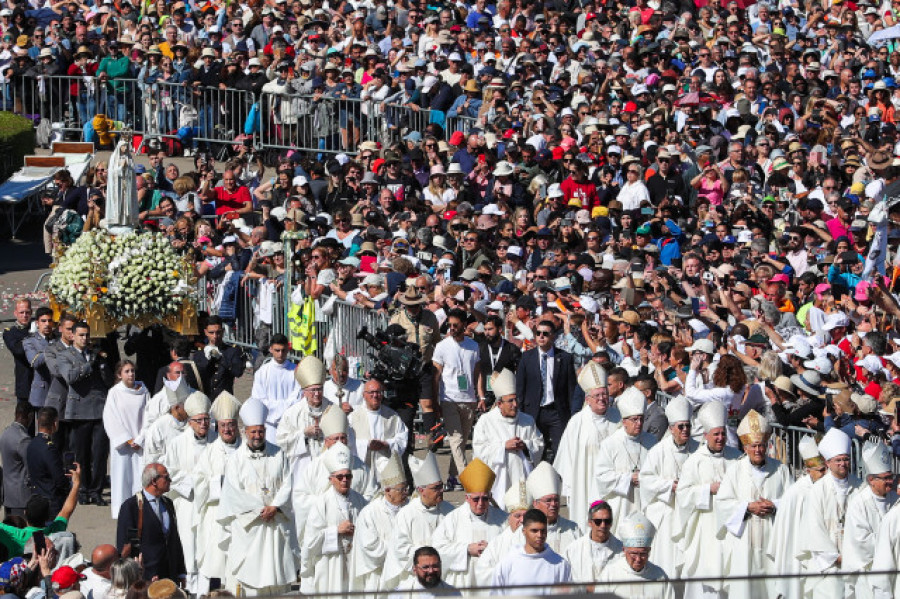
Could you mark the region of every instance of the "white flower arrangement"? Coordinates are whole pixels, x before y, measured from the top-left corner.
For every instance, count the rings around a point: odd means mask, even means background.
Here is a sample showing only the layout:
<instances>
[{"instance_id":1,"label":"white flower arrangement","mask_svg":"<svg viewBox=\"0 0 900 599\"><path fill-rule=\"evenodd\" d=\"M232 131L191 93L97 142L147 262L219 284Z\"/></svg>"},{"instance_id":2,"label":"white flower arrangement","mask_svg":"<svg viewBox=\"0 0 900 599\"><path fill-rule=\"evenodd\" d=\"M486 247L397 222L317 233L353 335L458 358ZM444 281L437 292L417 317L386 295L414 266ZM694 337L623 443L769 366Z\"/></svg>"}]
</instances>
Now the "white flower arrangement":
<instances>
[{"instance_id":1,"label":"white flower arrangement","mask_svg":"<svg viewBox=\"0 0 900 599\"><path fill-rule=\"evenodd\" d=\"M160 320L179 313L185 297L189 297L192 290L182 257L175 252L167 238L159 233L126 234L113 237L104 230L94 230L81 236L63 255L51 276L50 292L61 302L77 313L83 313L93 303L99 302L105 309L107 315L115 321L124 322L139 319Z\"/></svg>"}]
</instances>

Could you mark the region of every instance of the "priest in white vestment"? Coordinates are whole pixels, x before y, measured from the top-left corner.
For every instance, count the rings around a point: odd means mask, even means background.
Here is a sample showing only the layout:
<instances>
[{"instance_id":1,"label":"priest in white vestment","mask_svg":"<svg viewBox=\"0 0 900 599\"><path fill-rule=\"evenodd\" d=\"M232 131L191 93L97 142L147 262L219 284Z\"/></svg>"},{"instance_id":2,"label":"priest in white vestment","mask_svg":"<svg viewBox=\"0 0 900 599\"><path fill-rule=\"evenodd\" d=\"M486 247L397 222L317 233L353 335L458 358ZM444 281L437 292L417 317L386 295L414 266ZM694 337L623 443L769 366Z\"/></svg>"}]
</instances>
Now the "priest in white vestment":
<instances>
[{"instance_id":1,"label":"priest in white vestment","mask_svg":"<svg viewBox=\"0 0 900 599\"><path fill-rule=\"evenodd\" d=\"M530 509L524 514L522 526L524 541L522 545L514 548L502 559L495 569L492 582L493 594L523 595L536 596L554 593L553 586L571 582L571 568L569 563L547 543L548 519L544 512L538 509ZM523 586L526 588L508 588L512 586Z\"/></svg>"},{"instance_id":2,"label":"priest in white vestment","mask_svg":"<svg viewBox=\"0 0 900 599\"><path fill-rule=\"evenodd\" d=\"M840 573L841 569L841 549L843 544L844 526L847 502L850 496L860 485L859 478L850 474L851 438L839 428L835 427L829 430L819 443L819 452L825 460L828 470L824 477L814 483L810 490L801 516L800 529L802 535L798 541L797 556L807 574L804 584L804 598L841 599L845 596L843 576L820 576L820 574Z\"/></svg>"},{"instance_id":3,"label":"priest in white vestment","mask_svg":"<svg viewBox=\"0 0 900 599\"><path fill-rule=\"evenodd\" d=\"M704 432L702 444L687 459L682 466L677 489L674 526L670 532L673 543L677 543L681 554L679 561L681 565L680 576L684 578L700 578L720 576L723 572L725 560L721 551L711 551L710 547L718 547L721 541L718 537L720 529L714 509L714 502L728 464L741 456L740 451L727 445L727 408L723 402L708 402L701 407L697 415L697 420ZM703 582L688 581L685 585L685 596L700 599L723 599L725 595L719 583L711 581ZM663 542L663 537L658 537L657 545Z\"/></svg>"},{"instance_id":4,"label":"priest in white vestment","mask_svg":"<svg viewBox=\"0 0 900 599\"><path fill-rule=\"evenodd\" d=\"M412 577L413 555L417 548L431 544L433 533L443 518L453 510L453 505L443 500L443 483L434 452L427 452L423 460L410 455L408 460L417 494L397 514L395 528L390 538L382 576L381 587L387 589L396 588Z\"/></svg>"},{"instance_id":5,"label":"priest in white vestment","mask_svg":"<svg viewBox=\"0 0 900 599\"><path fill-rule=\"evenodd\" d=\"M199 574L206 579L218 579L223 583L226 577L227 546L222 547L219 542L228 535L220 522L220 505L226 462L235 452L241 444L237 419L241 403L231 394L224 390L211 405L210 414L216 425L217 437L214 441L208 444L198 459L194 472L194 505L196 512L194 519L196 542L196 558Z\"/></svg>"},{"instance_id":6,"label":"priest in white vestment","mask_svg":"<svg viewBox=\"0 0 900 599\"><path fill-rule=\"evenodd\" d=\"M294 370L294 376L301 389L302 399L285 410L278 425L274 443L281 448L291 465L293 478L298 479L311 460L322 452L323 437L319 423L325 409L332 404L323 397L323 386L325 378L324 364L314 356L305 356Z\"/></svg>"},{"instance_id":7,"label":"priest in white vestment","mask_svg":"<svg viewBox=\"0 0 900 599\"><path fill-rule=\"evenodd\" d=\"M184 409L184 403L187 398L179 394L165 394L169 405L168 413L160 417L151 424L143 423L143 435L144 443L143 460L145 465L152 463L160 463L167 445L185 430L188 417Z\"/></svg>"},{"instance_id":8,"label":"priest in white vestment","mask_svg":"<svg viewBox=\"0 0 900 599\"><path fill-rule=\"evenodd\" d=\"M323 438L323 453L310 461L310 463L294 481L292 493L292 502L298 546L302 547L309 510L318 497L332 488L330 474L324 461L324 452L339 443L349 447L349 428L347 416L336 404L331 404L324 411L319 423ZM369 501L377 494L378 488L374 473L351 451L350 468L353 475L351 479L351 488Z\"/></svg>"},{"instance_id":9,"label":"priest in white vestment","mask_svg":"<svg viewBox=\"0 0 900 599\"><path fill-rule=\"evenodd\" d=\"M268 408L267 425L267 438L275 439L279 422L287 409L301 399L295 374L296 365L288 359L289 343L287 337L282 334L276 334L271 339L269 350L270 358L266 359L254 374L251 393L251 397L260 401Z\"/></svg>"},{"instance_id":10,"label":"priest in white vestment","mask_svg":"<svg viewBox=\"0 0 900 599\"><path fill-rule=\"evenodd\" d=\"M394 530L398 512L409 502L409 487L401 458L398 454L392 454L384 470L380 473L383 495L373 499L360 512L355 524L355 535L350 557L349 591L358 592L364 591L374 593L387 590L381 587L381 579L389 542Z\"/></svg>"},{"instance_id":11,"label":"priest in white vestment","mask_svg":"<svg viewBox=\"0 0 900 599\"><path fill-rule=\"evenodd\" d=\"M804 572L803 562L798 559L799 549L799 542L803 534L801 527L801 516L805 509L806 499L813 484L825 475L827 467L819 452L814 436L810 434L803 437L798 444L798 451L803 462L805 474L799 477L784 494L779 502L767 551L769 556L774 560L775 570L781 574L799 574ZM775 579L773 588L785 597L802 597L804 580L800 577Z\"/></svg>"},{"instance_id":12,"label":"priest in white vestment","mask_svg":"<svg viewBox=\"0 0 900 599\"><path fill-rule=\"evenodd\" d=\"M324 384L324 395L325 399L339 406L347 414L363 405L363 381L349 376L349 363L345 356L339 354L334 356L328 370L330 377Z\"/></svg>"},{"instance_id":13,"label":"priest in white vestment","mask_svg":"<svg viewBox=\"0 0 900 599\"><path fill-rule=\"evenodd\" d=\"M504 500L507 512L506 524L501 533L488 546L476 563L476 580L478 586L490 586L493 580L494 570L502 558L515 548L521 546L524 542L521 525L526 511L532 508L533 500L527 490L526 480L518 482L507 490Z\"/></svg>"},{"instance_id":14,"label":"priest in white vestment","mask_svg":"<svg viewBox=\"0 0 900 599\"><path fill-rule=\"evenodd\" d=\"M109 390L103 412L103 425L110 442L110 481L112 518L117 519L120 505L132 495L140 491L143 466L143 413L149 394L143 383L135 380L135 365L130 361L124 361L117 373L119 381Z\"/></svg>"},{"instance_id":15,"label":"priest in white vestment","mask_svg":"<svg viewBox=\"0 0 900 599\"><path fill-rule=\"evenodd\" d=\"M220 543L227 551L226 571L228 575L225 588L233 593L245 596L255 596L284 594L296 579L299 549L296 545L296 538L291 511L291 471L286 455L276 446L265 441L266 407L260 402L249 399L241 406L240 417L243 424L243 444L230 456L226 464L219 514L227 535Z\"/></svg>"},{"instance_id":16,"label":"priest in white vestment","mask_svg":"<svg viewBox=\"0 0 900 599\"><path fill-rule=\"evenodd\" d=\"M209 580L199 574L196 547L196 532L194 496L194 471L200 457L209 443L215 439L215 433L210 426L210 399L199 391L190 395L184 404L188 419L188 425L182 433L168 444L161 463L168 469L171 479L170 490L168 495L175 507L177 527L183 550L185 566L187 575L186 586L191 593L201 595L209 591Z\"/></svg>"},{"instance_id":17,"label":"priest in white vestment","mask_svg":"<svg viewBox=\"0 0 900 599\"><path fill-rule=\"evenodd\" d=\"M601 573L597 589L631 599L675 599L674 588L663 570L649 560L654 537L656 532L652 523L641 512L635 512L626 517L618 528L622 533L621 542L623 546L622 553L614 558Z\"/></svg>"},{"instance_id":18,"label":"priest in white vestment","mask_svg":"<svg viewBox=\"0 0 900 599\"><path fill-rule=\"evenodd\" d=\"M349 416L352 450L375 475L384 468L391 453L405 454L408 438L408 430L395 410L383 405L384 385L379 381L372 379L365 383L363 391L364 407L353 411Z\"/></svg>"},{"instance_id":19,"label":"priest in white vestment","mask_svg":"<svg viewBox=\"0 0 900 599\"><path fill-rule=\"evenodd\" d=\"M441 555L444 580L456 588L467 588L477 585L476 570L478 561L485 550L501 533L506 523L507 514L499 508L490 505L491 491L494 484L496 475L480 458L474 458L459 475L459 480L465 490L465 502L444 517L433 534L431 543Z\"/></svg>"},{"instance_id":20,"label":"priest in white vestment","mask_svg":"<svg viewBox=\"0 0 900 599\"><path fill-rule=\"evenodd\" d=\"M345 592L349 589L350 571L350 555L355 539L355 522L367 502L362 496L351 488L351 451L344 443L336 443L322 453L321 458L329 473L330 488L313 499L308 518L301 548L300 574L304 594L316 594Z\"/></svg>"},{"instance_id":21,"label":"priest in white vestment","mask_svg":"<svg viewBox=\"0 0 900 599\"><path fill-rule=\"evenodd\" d=\"M168 365L166 373L163 378L163 386L160 391L150 397L145 406L143 420L143 425L147 427L169 412L171 405L184 402L195 390L188 385L183 375L186 365L178 361L173 361Z\"/></svg>"},{"instance_id":22,"label":"priest in white vestment","mask_svg":"<svg viewBox=\"0 0 900 599\"><path fill-rule=\"evenodd\" d=\"M682 466L689 456L697 450L699 443L691 438L692 407L684 397L678 396L670 401L665 409L669 433L648 451L639 474L639 490L645 516L654 524L658 540L652 547L650 558L655 565L663 569L670 578L679 578L682 545L673 539L679 528L675 513Z\"/></svg>"},{"instance_id":23,"label":"priest in white vestment","mask_svg":"<svg viewBox=\"0 0 900 599\"><path fill-rule=\"evenodd\" d=\"M841 555L842 559L842 569L845 573L845 585L847 596L859 599L872 599L874 595L871 582L868 576L860 576L855 573L871 571L875 553L876 535L886 514L897 501L897 495L893 488L895 483L892 471L892 456L889 448L879 441L866 443L862 454L866 469L866 486L850 496L847 506Z\"/></svg>"},{"instance_id":24,"label":"priest in white vestment","mask_svg":"<svg viewBox=\"0 0 900 599\"><path fill-rule=\"evenodd\" d=\"M619 537L618 527L627 515L641 510L641 498L639 486L639 473L648 452L657 441L654 435L642 432L643 419L646 407L646 398L642 392L630 386L618 399L617 406L621 415L623 426L601 442L596 469L596 487L599 499L603 499L610 503L616 516L613 533Z\"/></svg>"},{"instance_id":25,"label":"priest in white vestment","mask_svg":"<svg viewBox=\"0 0 900 599\"><path fill-rule=\"evenodd\" d=\"M582 521L582 516L587 513L588 506L600 496L597 486L597 464L601 442L622 425L617 407L610 406L605 370L597 363L590 359L578 374L578 383L586 395L582 409L569 420L560 441L553 465L562 478L562 494L566 496L570 518L577 523Z\"/></svg>"},{"instance_id":26,"label":"priest in white vestment","mask_svg":"<svg viewBox=\"0 0 900 599\"><path fill-rule=\"evenodd\" d=\"M715 508L720 529L718 537L724 539L717 549L725 552L725 576L742 577L757 574L776 574L774 563L766 550L773 531L773 522L778 503L791 483L791 476L787 466L765 454L771 429L764 417L752 409L741 422L737 430L745 455L729 464L715 499ZM729 599L755 599L761 597L774 597L772 579L762 580L727 580L726 587Z\"/></svg>"},{"instance_id":27,"label":"priest in white vestment","mask_svg":"<svg viewBox=\"0 0 900 599\"><path fill-rule=\"evenodd\" d=\"M526 479L543 454L544 444L543 437L533 418L519 409L515 386L515 375L507 368L491 376L491 387L496 398L494 407L479 418L474 428L472 438L473 456L488 465L496 476L491 494L498 506L504 510L503 498L506 492L514 483ZM444 571L448 573L448 558L442 553ZM462 586L451 581L457 587Z\"/></svg>"},{"instance_id":28,"label":"priest in white vestment","mask_svg":"<svg viewBox=\"0 0 900 599\"><path fill-rule=\"evenodd\" d=\"M576 523L559 515L561 502L561 481L559 475L548 462L541 462L531 473L526 482L528 491L533 499L532 507L541 511L547 516L547 534L546 543L554 551L560 555L564 554L569 545L582 535Z\"/></svg>"},{"instance_id":29,"label":"priest in white vestment","mask_svg":"<svg viewBox=\"0 0 900 599\"><path fill-rule=\"evenodd\" d=\"M588 532L568 546L564 556L570 564L572 571L572 581L577 583L592 584L599 580L602 572L610 561L622 552L623 548L622 543L611 532L614 519L611 506L605 501L597 500L588 507L587 528Z\"/></svg>"},{"instance_id":30,"label":"priest in white vestment","mask_svg":"<svg viewBox=\"0 0 900 599\"><path fill-rule=\"evenodd\" d=\"M882 521L875 538L875 548L871 571L876 572L887 572L882 574L871 575L867 577L872 587L872 596L876 599L894 599L900 596L900 577L897 573L900 568L900 502L895 502L894 506L888 511Z\"/></svg>"}]
</instances>

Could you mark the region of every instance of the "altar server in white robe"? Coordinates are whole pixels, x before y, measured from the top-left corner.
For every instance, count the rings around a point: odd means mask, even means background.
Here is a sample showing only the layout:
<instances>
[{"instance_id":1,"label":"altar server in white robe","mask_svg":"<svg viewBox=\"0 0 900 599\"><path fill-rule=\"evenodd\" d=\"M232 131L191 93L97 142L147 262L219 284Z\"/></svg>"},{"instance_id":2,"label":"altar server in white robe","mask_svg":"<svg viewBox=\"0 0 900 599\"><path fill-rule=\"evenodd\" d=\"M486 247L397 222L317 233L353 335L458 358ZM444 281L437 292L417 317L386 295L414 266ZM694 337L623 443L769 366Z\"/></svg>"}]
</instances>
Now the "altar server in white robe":
<instances>
[{"instance_id":1,"label":"altar server in white robe","mask_svg":"<svg viewBox=\"0 0 900 599\"><path fill-rule=\"evenodd\" d=\"M336 443L324 452L321 457L329 473L330 488L313 499L302 544L300 574L304 594L315 594L345 592L349 589L350 571L349 567L351 550L355 542L355 522L367 502L362 496L351 488L351 453L349 448L341 443Z\"/></svg>"},{"instance_id":2,"label":"altar server in white robe","mask_svg":"<svg viewBox=\"0 0 900 599\"><path fill-rule=\"evenodd\" d=\"M671 400L666 407L665 412L669 425L669 433L648 451L639 475L639 489L645 516L654 524L658 541L653 545L650 558L653 563L664 570L669 577L678 578L680 567L681 544L673 539L679 528L675 513L682 466L689 456L697 450L699 443L691 438L692 407L686 399L680 396Z\"/></svg>"},{"instance_id":3,"label":"altar server in white robe","mask_svg":"<svg viewBox=\"0 0 900 599\"><path fill-rule=\"evenodd\" d=\"M219 511L225 467L228 459L242 443L238 430L238 414L241 404L232 394L224 390L213 403L210 409L210 415L216 424L217 438L206 446L198 459L194 472L194 504L196 511L194 522L196 541L196 559L200 575L206 579L218 579L223 582L226 577L227 548L219 546L220 540L227 535L219 520Z\"/></svg>"},{"instance_id":4,"label":"altar server in white robe","mask_svg":"<svg viewBox=\"0 0 900 599\"><path fill-rule=\"evenodd\" d=\"M323 397L323 386L325 378L324 364L316 356L305 356L294 370L295 379L301 390L302 399L285 410L278 425L274 443L281 448L291 465L293 477L297 480L312 459L322 452L323 437L319 423L325 409L332 403Z\"/></svg>"},{"instance_id":5,"label":"altar server in white robe","mask_svg":"<svg viewBox=\"0 0 900 599\"><path fill-rule=\"evenodd\" d=\"M491 491L497 475L479 458L473 458L459 476L459 480L466 492L465 502L448 514L437 527L432 537L432 544L441 555L444 580L456 588L474 587L477 583L476 574L477 563L484 551L501 533L506 523L507 514L502 510L490 504Z\"/></svg>"},{"instance_id":6,"label":"altar server in white robe","mask_svg":"<svg viewBox=\"0 0 900 599\"><path fill-rule=\"evenodd\" d=\"M230 456L226 465L219 514L227 535L219 544L227 548L226 589L235 594L239 585L243 596L277 595L285 593L296 579L299 549L296 544L290 500L292 476L287 458L277 446L265 441L266 407L260 402L248 398L241 407L240 418L243 424L243 444Z\"/></svg>"},{"instance_id":7,"label":"altar server in white robe","mask_svg":"<svg viewBox=\"0 0 900 599\"><path fill-rule=\"evenodd\" d=\"M395 411L383 404L384 392L384 385L373 378L365 383L363 393L364 407L353 411L349 416L352 448L355 453L375 475L384 468L391 453L403 455L406 450L408 433L406 426Z\"/></svg>"},{"instance_id":8,"label":"altar server in white robe","mask_svg":"<svg viewBox=\"0 0 900 599\"><path fill-rule=\"evenodd\" d=\"M648 452L657 440L653 434L641 432L646 405L646 399L642 392L631 386L618 398L617 405L624 425L601 442L596 469L596 486L599 499L603 499L610 503L616 516L613 533L619 537L618 527L627 515L641 510L641 502L639 473Z\"/></svg>"},{"instance_id":9,"label":"altar server in white robe","mask_svg":"<svg viewBox=\"0 0 900 599\"><path fill-rule=\"evenodd\" d=\"M887 572L887 574L878 574L867 577L872 585L872 594L875 599L892 599L900 596L900 577L897 573L900 568L900 502L895 502L894 506L886 514L876 534L874 555L871 570L875 572Z\"/></svg>"},{"instance_id":10,"label":"altar server in white robe","mask_svg":"<svg viewBox=\"0 0 900 599\"><path fill-rule=\"evenodd\" d=\"M186 396L179 394L166 394L167 401L169 401L169 408L168 413L160 417L151 424L143 423L143 436L145 444L143 454L144 465L151 463L160 463L167 445L185 430L188 418L184 408L184 403L190 395Z\"/></svg>"},{"instance_id":11,"label":"altar server in white robe","mask_svg":"<svg viewBox=\"0 0 900 599\"><path fill-rule=\"evenodd\" d=\"M493 580L494 570L501 559L508 553L525 542L521 526L525 512L532 507L533 500L527 490L526 481L522 480L516 483L507 490L504 500L506 507L507 515L506 524L501 532L488 546L476 563L476 580L478 586L490 586Z\"/></svg>"},{"instance_id":12,"label":"altar server in white robe","mask_svg":"<svg viewBox=\"0 0 900 599\"><path fill-rule=\"evenodd\" d=\"M843 544L845 516L848 498L860 485L860 479L850 474L851 438L839 428L834 427L829 430L819 443L819 450L829 470L820 480L813 484L801 515L800 528L802 535L798 541L797 554L807 574L804 584L804 597L827 599L841 599L845 596L843 576L819 576L820 574L837 573L841 571L841 549Z\"/></svg>"},{"instance_id":13,"label":"altar server in white robe","mask_svg":"<svg viewBox=\"0 0 900 599\"><path fill-rule=\"evenodd\" d=\"M547 545L560 555L564 554L568 546L578 538L581 534L576 523L559 515L559 510L561 503L561 481L559 475L548 462L542 462L532 471L527 480L527 489L533 500L532 506L545 514L547 518Z\"/></svg>"},{"instance_id":14,"label":"altar server in white robe","mask_svg":"<svg viewBox=\"0 0 900 599\"><path fill-rule=\"evenodd\" d=\"M580 522L589 505L600 496L597 486L597 464L601 442L621 426L621 418L617 408L610 405L605 370L597 363L591 360L583 367L578 376L578 383L586 395L582 409L570 419L562 435L553 464L562 479L562 494L567 497L569 513L576 522Z\"/></svg>"},{"instance_id":15,"label":"altar server in white robe","mask_svg":"<svg viewBox=\"0 0 900 599\"><path fill-rule=\"evenodd\" d=\"M798 558L799 550L799 541L803 534L801 526L801 516L804 511L808 494L814 483L824 476L827 471L827 467L819 452L814 436L810 434L802 438L798 445L798 450L803 463L805 474L799 477L784 494L779 502L767 550L769 556L774 560L775 570L780 573L789 574L799 574L804 571L803 564ZM774 580L774 589L785 597L802 597L804 578L795 577Z\"/></svg>"},{"instance_id":16,"label":"altar server in white robe","mask_svg":"<svg viewBox=\"0 0 900 599\"><path fill-rule=\"evenodd\" d=\"M496 475L492 495L500 509L505 509L503 501L506 491L516 482L526 479L543 454L544 440L532 417L519 410L515 387L515 375L507 368L491 376L491 386L496 398L495 406L479 418L474 428L472 439L473 455L489 466ZM448 571L448 558L441 552L445 578ZM461 586L450 580L456 587Z\"/></svg>"},{"instance_id":17,"label":"altar server in white robe","mask_svg":"<svg viewBox=\"0 0 900 599\"><path fill-rule=\"evenodd\" d=\"M332 487L330 475L324 460L324 452L336 444L343 444L349 448L349 428L347 416L336 404L331 404L324 411L319 423L323 436L323 454L312 459L309 464L294 481L292 495L292 503L295 522L295 529L298 535L298 545L302 546L309 511L314 501ZM351 451L350 469L352 473L351 488L362 495L368 503L378 491L374 473Z\"/></svg>"},{"instance_id":18,"label":"altar server in white robe","mask_svg":"<svg viewBox=\"0 0 900 599\"><path fill-rule=\"evenodd\" d=\"M394 589L412 577L413 554L418 547L430 544L435 530L443 518L453 510L453 505L443 500L443 483L434 452L427 452L423 460L410 455L408 460L417 495L398 512L395 527L390 539L382 577L381 589Z\"/></svg>"},{"instance_id":19,"label":"altar server in white robe","mask_svg":"<svg viewBox=\"0 0 900 599\"><path fill-rule=\"evenodd\" d=\"M174 403L183 403L195 390L188 385L183 376L183 372L186 365L178 361L174 361L167 366L167 371L163 378L163 386L161 390L150 397L145 406L144 410L143 423L146 428L158 419L168 413L170 406ZM170 399L172 395L177 396L177 400Z\"/></svg>"},{"instance_id":20,"label":"altar server in white robe","mask_svg":"<svg viewBox=\"0 0 900 599\"><path fill-rule=\"evenodd\" d=\"M842 570L848 573L845 577L846 596L858 599L870 599L874 596L871 582L867 576L861 576L854 573L871 571L875 550L876 535L886 514L897 501L892 470L892 458L890 450L882 442L868 442L863 449L863 458L866 468L866 485L851 496L848 502L844 527L844 537L841 551L842 563Z\"/></svg>"},{"instance_id":21,"label":"altar server in white robe","mask_svg":"<svg viewBox=\"0 0 900 599\"><path fill-rule=\"evenodd\" d=\"M728 464L741 456L740 451L727 445L727 408L723 402L708 402L701 407L696 417L704 433L703 442L687 459L682 466L676 494L675 523L671 533L672 542L677 543L682 556L678 560L681 565L680 576L684 578L696 578L721 576L725 561L722 552L709 549L719 545L718 533L720 529L714 509L714 502ZM685 596L700 599L718 599L724 597L719 584L712 582L698 582L688 581L685 587ZM657 545L663 542L663 538L658 535Z\"/></svg>"},{"instance_id":22,"label":"altar server in white robe","mask_svg":"<svg viewBox=\"0 0 900 599\"><path fill-rule=\"evenodd\" d=\"M117 519L120 506L130 496L140 491L143 466L143 430L142 423L144 407L149 397L149 393L143 383L135 380L135 364L127 360L121 363L116 374L119 381L109 390L103 412L103 424L110 443L111 450L110 454L111 508L113 519Z\"/></svg>"},{"instance_id":23,"label":"altar server in white robe","mask_svg":"<svg viewBox=\"0 0 900 599\"><path fill-rule=\"evenodd\" d=\"M649 559L654 538L656 532L652 523L641 512L635 512L626 517L618 528L622 531L621 543L623 547L622 553L614 558L600 574L600 583L597 588L620 597L628 597L632 599L674 599L675 595L674 588L663 569L653 563Z\"/></svg>"},{"instance_id":24,"label":"altar server in white robe","mask_svg":"<svg viewBox=\"0 0 900 599\"><path fill-rule=\"evenodd\" d=\"M741 422L737 430L745 455L729 464L715 500L715 508L720 528L719 537L724 539L718 548L724 550L726 559L723 575L735 577L757 574L776 574L773 561L766 551L773 529L773 522L778 503L791 483L791 476L787 466L765 454L771 429L765 418L754 410L750 410ZM725 583L729 599L748 599L762 597L774 597L772 581L767 580L733 580Z\"/></svg>"},{"instance_id":25,"label":"altar server in white robe","mask_svg":"<svg viewBox=\"0 0 900 599\"><path fill-rule=\"evenodd\" d=\"M612 507L605 500L598 500L589 505L586 528L588 532L568 546L564 556L570 563L572 570L572 581L586 584L598 581L602 572L611 560L622 552L623 547L619 539L611 534L613 519Z\"/></svg>"},{"instance_id":26,"label":"altar server in white robe","mask_svg":"<svg viewBox=\"0 0 900 599\"><path fill-rule=\"evenodd\" d=\"M381 587L381 579L389 542L395 527L397 513L409 502L409 486L401 459L398 454L392 454L380 475L382 485L383 495L372 500L360 512L355 524L355 535L350 557L349 591L367 591L373 593L386 590Z\"/></svg>"},{"instance_id":27,"label":"altar server in white robe","mask_svg":"<svg viewBox=\"0 0 900 599\"><path fill-rule=\"evenodd\" d=\"M522 524L524 543L520 546L514 548L502 559L495 569L494 576L492 580L493 594L530 595L538 596L551 594L555 591L552 586L571 582L571 565L547 543L547 517L544 512L538 509L530 509L525 513ZM526 588L507 589L514 585L524 586Z\"/></svg>"},{"instance_id":28,"label":"altar server in white robe","mask_svg":"<svg viewBox=\"0 0 900 599\"><path fill-rule=\"evenodd\" d=\"M363 405L363 381L349 376L349 364L347 358L341 354L336 354L332 360L328 370L330 377L324 384L324 397L329 401L340 406L343 411L348 414Z\"/></svg>"},{"instance_id":29,"label":"altar server in white robe","mask_svg":"<svg viewBox=\"0 0 900 599\"><path fill-rule=\"evenodd\" d=\"M269 350L270 355L254 374L251 397L259 400L266 405L268 412L266 425L267 429L267 438L272 439L276 438L277 427L285 411L292 405L301 400L295 375L296 364L288 359L289 343L287 337L282 334L276 334L271 339Z\"/></svg>"},{"instance_id":30,"label":"altar server in white robe","mask_svg":"<svg viewBox=\"0 0 900 599\"><path fill-rule=\"evenodd\" d=\"M196 530L194 496L194 473L196 464L209 443L215 439L215 433L210 426L210 399L200 392L193 392L184 404L188 419L188 426L182 433L167 445L162 461L168 470L171 478L170 490L168 495L172 500L175 508L178 531L182 546L187 577L186 582L187 589L193 594L205 594L209 589L209 580L199 574L196 547Z\"/></svg>"}]
</instances>

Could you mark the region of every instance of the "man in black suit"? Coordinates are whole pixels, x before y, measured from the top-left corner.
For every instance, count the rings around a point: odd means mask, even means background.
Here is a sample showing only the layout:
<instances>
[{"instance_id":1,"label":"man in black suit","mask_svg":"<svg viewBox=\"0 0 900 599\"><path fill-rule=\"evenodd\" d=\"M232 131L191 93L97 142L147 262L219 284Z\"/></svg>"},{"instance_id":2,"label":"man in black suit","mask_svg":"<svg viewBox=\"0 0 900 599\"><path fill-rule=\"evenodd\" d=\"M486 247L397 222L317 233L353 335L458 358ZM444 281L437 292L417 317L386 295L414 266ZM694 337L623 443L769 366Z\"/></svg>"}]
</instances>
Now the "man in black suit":
<instances>
[{"instance_id":1,"label":"man in black suit","mask_svg":"<svg viewBox=\"0 0 900 599\"><path fill-rule=\"evenodd\" d=\"M576 380L573 357L567 352L554 347L557 332L557 328L553 321L543 319L535 326L535 339L537 346L523 353L516 374L516 391L521 402L523 411L534 418L546 442L544 457L546 461L552 462L556 448L571 414L570 399L575 390Z\"/></svg>"},{"instance_id":2,"label":"man in black suit","mask_svg":"<svg viewBox=\"0 0 900 599\"><path fill-rule=\"evenodd\" d=\"M177 529L174 503L165 495L170 489L171 479L167 470L162 464L152 463L145 466L142 476L143 491L128 498L121 506L117 526L117 547L120 552L124 552L126 546L130 546L130 557L136 558L139 553L142 557L144 577L147 582L157 578L168 578L175 580L186 577L183 552Z\"/></svg>"},{"instance_id":3,"label":"man in black suit","mask_svg":"<svg viewBox=\"0 0 900 599\"><path fill-rule=\"evenodd\" d=\"M503 337L503 319L496 315L491 315L486 318L483 325L484 329L484 341L480 342L479 353L479 366L482 375L481 381L485 388L479 390L479 397L487 397L492 404L496 399L492 391L488 388L492 374L507 369L511 372L516 372L521 356L521 352L518 347L506 341Z\"/></svg>"},{"instance_id":4,"label":"man in black suit","mask_svg":"<svg viewBox=\"0 0 900 599\"><path fill-rule=\"evenodd\" d=\"M37 435L28 445L26 452L26 464L29 483L34 494L45 498L49 501L51 513L56 513L60 511L71 489L71 483L66 476L66 472L63 462L62 451L54 440L58 425L58 414L55 408L44 407L39 410L36 418L37 426Z\"/></svg>"},{"instance_id":5,"label":"man in black suit","mask_svg":"<svg viewBox=\"0 0 900 599\"><path fill-rule=\"evenodd\" d=\"M11 327L4 330L2 335L4 344L13 356L14 366L15 394L18 401L27 401L29 397L33 373L33 369L27 359L23 345L23 341L31 334L31 328L32 308L30 300L26 299L16 300L14 314L17 322Z\"/></svg>"},{"instance_id":6,"label":"man in black suit","mask_svg":"<svg viewBox=\"0 0 900 599\"><path fill-rule=\"evenodd\" d=\"M207 338L207 345L201 350L195 351L191 357L198 369L200 374L203 392L209 397L216 397L224 391L233 393L234 379L241 376L244 371L245 365L243 353L236 347L225 344L223 340L224 329L222 320L217 316L210 316L204 331Z\"/></svg>"}]
</instances>

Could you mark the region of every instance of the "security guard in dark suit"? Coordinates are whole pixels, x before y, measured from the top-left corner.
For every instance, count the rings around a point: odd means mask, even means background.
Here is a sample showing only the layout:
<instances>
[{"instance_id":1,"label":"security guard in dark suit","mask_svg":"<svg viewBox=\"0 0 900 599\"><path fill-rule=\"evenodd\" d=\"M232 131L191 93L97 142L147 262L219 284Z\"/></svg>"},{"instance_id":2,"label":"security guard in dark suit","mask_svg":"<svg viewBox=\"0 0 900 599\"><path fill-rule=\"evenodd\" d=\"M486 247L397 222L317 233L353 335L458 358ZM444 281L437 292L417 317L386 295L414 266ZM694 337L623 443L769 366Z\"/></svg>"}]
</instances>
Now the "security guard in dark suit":
<instances>
[{"instance_id":1,"label":"security guard in dark suit","mask_svg":"<svg viewBox=\"0 0 900 599\"><path fill-rule=\"evenodd\" d=\"M71 483L65 474L62 453L57 443L52 440L58 428L58 413L56 409L46 407L39 410L36 421L38 430L36 437L29 443L26 453L26 459L29 483L34 494L42 496L50 502L50 512L55 514L61 510L71 488Z\"/></svg>"},{"instance_id":2,"label":"security guard in dark suit","mask_svg":"<svg viewBox=\"0 0 900 599\"><path fill-rule=\"evenodd\" d=\"M239 377L243 374L245 367L245 359L242 351L236 347L225 344L223 340L223 322L218 316L211 316L204 330L208 343L202 350L194 351L191 357L199 370L203 392L210 397L216 397L224 391L233 392L235 378Z\"/></svg>"},{"instance_id":3,"label":"security guard in dark suit","mask_svg":"<svg viewBox=\"0 0 900 599\"><path fill-rule=\"evenodd\" d=\"M14 362L15 391L16 397L19 401L28 401L30 393L33 371L26 356L23 346L24 339L30 335L32 311L30 300L17 300L15 307L15 313L16 323L3 331L3 342L13 356Z\"/></svg>"}]
</instances>

